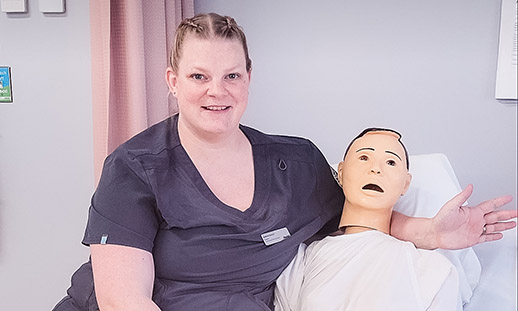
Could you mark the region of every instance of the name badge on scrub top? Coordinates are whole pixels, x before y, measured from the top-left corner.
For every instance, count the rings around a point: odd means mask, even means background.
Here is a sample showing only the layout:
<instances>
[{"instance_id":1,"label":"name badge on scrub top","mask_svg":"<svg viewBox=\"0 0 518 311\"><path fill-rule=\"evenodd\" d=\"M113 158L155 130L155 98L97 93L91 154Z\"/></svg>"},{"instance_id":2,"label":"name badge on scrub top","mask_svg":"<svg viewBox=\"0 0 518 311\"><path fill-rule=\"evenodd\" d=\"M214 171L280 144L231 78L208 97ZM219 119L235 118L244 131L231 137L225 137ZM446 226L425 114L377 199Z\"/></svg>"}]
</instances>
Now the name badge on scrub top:
<instances>
[{"instance_id":1,"label":"name badge on scrub top","mask_svg":"<svg viewBox=\"0 0 518 311\"><path fill-rule=\"evenodd\" d=\"M261 234L262 239L266 246L270 245L275 244L284 240L291 235L286 227L284 227L279 229L265 233Z\"/></svg>"}]
</instances>

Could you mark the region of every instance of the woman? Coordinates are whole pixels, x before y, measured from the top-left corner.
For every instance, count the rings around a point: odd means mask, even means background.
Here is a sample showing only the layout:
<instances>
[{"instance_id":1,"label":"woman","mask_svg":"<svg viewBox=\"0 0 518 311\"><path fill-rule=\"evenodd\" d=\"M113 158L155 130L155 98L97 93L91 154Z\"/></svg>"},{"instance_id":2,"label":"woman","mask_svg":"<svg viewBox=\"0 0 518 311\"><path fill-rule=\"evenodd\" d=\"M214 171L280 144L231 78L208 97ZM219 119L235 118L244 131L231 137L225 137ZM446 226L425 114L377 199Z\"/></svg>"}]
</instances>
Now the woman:
<instances>
[{"instance_id":1,"label":"woman","mask_svg":"<svg viewBox=\"0 0 518 311\"><path fill-rule=\"evenodd\" d=\"M172 93L178 100L179 113L137 135L122 145L107 158L99 185L92 199L87 227L83 243L91 247L91 259L74 274L68 294L54 310L96 310L98 304L101 310L269 310L273 308L273 291L275 280L295 255L299 244L319 232L328 233L337 227L344 198L323 156L312 143L305 139L267 135L238 123L247 105L251 68L245 35L233 19L211 13L184 20L177 29L170 67L166 72L166 79ZM458 215L454 226L443 221L431 227L432 221L427 219L410 220L399 213L394 218L397 235L426 247L437 247L435 236L429 240L430 230L444 226L451 238L446 241L454 247L469 246L458 242L458 236L479 236L483 225L483 213L466 231L453 232L469 218ZM508 198L495 200L495 206L506 204ZM460 207L456 201L450 209L454 214Z\"/></svg>"}]
</instances>

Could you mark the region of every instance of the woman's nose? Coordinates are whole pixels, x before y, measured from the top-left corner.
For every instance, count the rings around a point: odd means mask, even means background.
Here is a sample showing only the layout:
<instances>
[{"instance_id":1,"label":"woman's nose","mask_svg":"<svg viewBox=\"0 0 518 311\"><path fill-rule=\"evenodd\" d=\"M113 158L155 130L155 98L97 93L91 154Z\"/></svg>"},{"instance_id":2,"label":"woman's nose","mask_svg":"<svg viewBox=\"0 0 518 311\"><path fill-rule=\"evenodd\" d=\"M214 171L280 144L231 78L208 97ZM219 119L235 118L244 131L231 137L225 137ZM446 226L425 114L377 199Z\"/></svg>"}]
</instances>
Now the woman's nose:
<instances>
[{"instance_id":1,"label":"woman's nose","mask_svg":"<svg viewBox=\"0 0 518 311\"><path fill-rule=\"evenodd\" d=\"M210 96L221 96L227 94L227 91L224 85L224 82L222 81L214 80L209 83L207 94Z\"/></svg>"}]
</instances>

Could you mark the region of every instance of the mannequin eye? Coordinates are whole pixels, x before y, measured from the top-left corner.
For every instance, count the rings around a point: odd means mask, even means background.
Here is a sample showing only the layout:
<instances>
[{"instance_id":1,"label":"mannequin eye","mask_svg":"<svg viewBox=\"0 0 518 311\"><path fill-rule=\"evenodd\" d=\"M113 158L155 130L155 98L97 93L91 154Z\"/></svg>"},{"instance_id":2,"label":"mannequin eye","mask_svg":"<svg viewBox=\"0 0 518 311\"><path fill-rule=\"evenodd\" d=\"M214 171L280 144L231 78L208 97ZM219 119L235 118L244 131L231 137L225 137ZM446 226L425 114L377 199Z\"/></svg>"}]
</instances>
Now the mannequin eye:
<instances>
[{"instance_id":1,"label":"mannequin eye","mask_svg":"<svg viewBox=\"0 0 518 311\"><path fill-rule=\"evenodd\" d=\"M396 166L396 162L393 160L389 160L385 163L387 163L387 165L392 166Z\"/></svg>"},{"instance_id":2,"label":"mannequin eye","mask_svg":"<svg viewBox=\"0 0 518 311\"><path fill-rule=\"evenodd\" d=\"M360 161L367 161L368 160L368 156L364 155L361 155L359 158Z\"/></svg>"}]
</instances>

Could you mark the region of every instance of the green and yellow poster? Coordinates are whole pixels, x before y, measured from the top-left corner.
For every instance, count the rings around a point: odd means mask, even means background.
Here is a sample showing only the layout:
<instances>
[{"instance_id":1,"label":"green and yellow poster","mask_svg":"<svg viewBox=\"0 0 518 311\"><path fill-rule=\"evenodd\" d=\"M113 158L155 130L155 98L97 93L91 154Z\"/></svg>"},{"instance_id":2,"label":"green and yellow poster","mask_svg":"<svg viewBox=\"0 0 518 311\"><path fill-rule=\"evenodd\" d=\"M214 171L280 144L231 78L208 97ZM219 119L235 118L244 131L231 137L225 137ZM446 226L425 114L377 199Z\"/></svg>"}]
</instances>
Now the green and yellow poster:
<instances>
[{"instance_id":1,"label":"green and yellow poster","mask_svg":"<svg viewBox=\"0 0 518 311\"><path fill-rule=\"evenodd\" d=\"M11 82L10 67L0 67L0 103L12 103L12 93Z\"/></svg>"}]
</instances>

